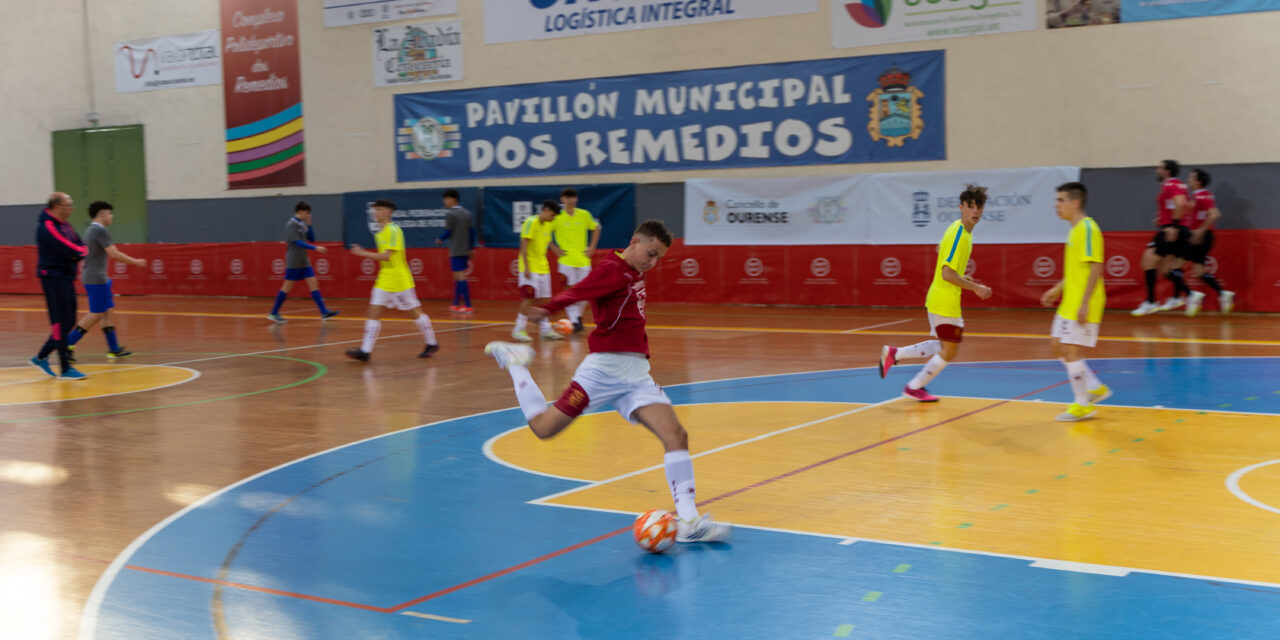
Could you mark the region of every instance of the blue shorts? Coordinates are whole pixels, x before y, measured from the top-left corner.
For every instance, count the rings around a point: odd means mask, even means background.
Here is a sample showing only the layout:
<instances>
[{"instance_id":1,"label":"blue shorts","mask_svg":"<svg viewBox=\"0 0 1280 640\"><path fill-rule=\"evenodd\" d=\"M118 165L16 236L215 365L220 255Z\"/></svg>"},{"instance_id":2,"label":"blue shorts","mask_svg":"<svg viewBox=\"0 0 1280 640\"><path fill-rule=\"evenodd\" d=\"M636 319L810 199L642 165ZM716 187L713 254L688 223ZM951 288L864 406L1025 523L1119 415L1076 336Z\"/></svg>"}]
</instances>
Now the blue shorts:
<instances>
[{"instance_id":1,"label":"blue shorts","mask_svg":"<svg viewBox=\"0 0 1280 640\"><path fill-rule=\"evenodd\" d=\"M285 280L290 281L300 281L310 277L314 277L315 275L313 268L309 266L308 267L298 268L288 268L285 272Z\"/></svg>"},{"instance_id":2,"label":"blue shorts","mask_svg":"<svg viewBox=\"0 0 1280 640\"><path fill-rule=\"evenodd\" d=\"M450 263L451 271L456 272L466 271L470 258L465 256L461 257L450 257Z\"/></svg>"},{"instance_id":3,"label":"blue shorts","mask_svg":"<svg viewBox=\"0 0 1280 640\"><path fill-rule=\"evenodd\" d=\"M111 280L104 284L83 284L88 297L89 309L91 313L103 313L114 307Z\"/></svg>"}]
</instances>

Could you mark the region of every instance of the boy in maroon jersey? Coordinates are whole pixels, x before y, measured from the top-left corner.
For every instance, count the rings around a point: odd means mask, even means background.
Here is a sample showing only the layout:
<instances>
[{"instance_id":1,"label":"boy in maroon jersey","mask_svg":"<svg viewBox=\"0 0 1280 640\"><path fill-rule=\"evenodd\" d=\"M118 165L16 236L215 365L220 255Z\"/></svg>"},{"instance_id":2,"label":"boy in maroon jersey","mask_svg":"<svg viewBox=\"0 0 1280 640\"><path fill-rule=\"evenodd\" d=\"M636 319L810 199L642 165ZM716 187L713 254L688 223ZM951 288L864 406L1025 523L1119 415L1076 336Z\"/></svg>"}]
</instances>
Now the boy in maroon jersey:
<instances>
[{"instance_id":1,"label":"boy in maroon jersey","mask_svg":"<svg viewBox=\"0 0 1280 640\"><path fill-rule=\"evenodd\" d=\"M1230 313L1234 305L1234 293L1223 289L1217 280L1215 275L1207 270L1208 255L1214 244L1213 227L1221 216L1214 197L1207 187L1211 181L1211 176L1206 170L1197 168L1190 173L1188 183L1192 191L1193 205L1189 217L1190 236L1183 255L1190 267L1192 276L1199 278L1216 292L1222 312ZM1205 296L1203 292L1191 291L1187 301L1186 315L1193 318L1201 309Z\"/></svg>"},{"instance_id":2,"label":"boy in maroon jersey","mask_svg":"<svg viewBox=\"0 0 1280 640\"><path fill-rule=\"evenodd\" d=\"M580 301L590 301L597 325L588 338L590 353L578 367L568 388L550 408L527 368L535 353L528 345L492 341L484 348L512 377L519 404L533 432L542 440L555 436L591 406L612 404L627 421L642 424L658 437L665 448L664 462L667 480L679 518L677 542L715 542L729 539L731 525L713 521L708 514L698 515L692 462L688 450L688 435L675 414L668 397L649 375L649 350L645 330L646 274L668 250L673 239L662 222L650 219L638 225L627 248L607 255L581 282L553 297L548 303L529 309L528 316L533 322Z\"/></svg>"},{"instance_id":3,"label":"boy in maroon jersey","mask_svg":"<svg viewBox=\"0 0 1280 640\"><path fill-rule=\"evenodd\" d=\"M1161 189L1157 197L1157 212L1155 223L1159 228L1141 258L1141 267L1145 274L1147 297L1130 315L1143 316L1159 311L1175 309L1183 305L1189 292L1179 266L1190 233L1186 225L1191 206L1186 185L1177 176L1180 170L1180 164L1174 160L1164 160L1156 168L1157 179L1161 182ZM1158 275L1168 278L1174 284L1174 295L1162 304L1157 303L1155 289Z\"/></svg>"}]
</instances>

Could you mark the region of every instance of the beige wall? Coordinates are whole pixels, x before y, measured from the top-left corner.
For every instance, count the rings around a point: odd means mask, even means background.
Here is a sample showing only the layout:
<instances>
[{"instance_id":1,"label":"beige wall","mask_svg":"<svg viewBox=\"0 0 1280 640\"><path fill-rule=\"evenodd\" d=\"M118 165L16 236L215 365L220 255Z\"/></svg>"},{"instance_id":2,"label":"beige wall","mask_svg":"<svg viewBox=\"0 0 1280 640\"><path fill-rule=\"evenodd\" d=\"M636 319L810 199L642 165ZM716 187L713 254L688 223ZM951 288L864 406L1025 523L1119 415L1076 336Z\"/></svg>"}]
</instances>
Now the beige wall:
<instances>
[{"instance_id":1,"label":"beige wall","mask_svg":"<svg viewBox=\"0 0 1280 640\"><path fill-rule=\"evenodd\" d=\"M838 50L831 46L828 0L813 14L484 46L481 0L459 0L464 29L466 81L379 89L372 82L371 24L325 30L318 0L299 0L308 185L300 188L229 191L224 186L222 86L115 94L112 47L115 41L219 28L217 0L139 0L112 3L110 11L90 0L91 77L85 74L82 0L46 0L39 16L0 24L0 58L7 63L0 81L0 144L0 205L40 202L52 187L49 131L85 126L84 114L94 107L105 125L144 123L150 199L205 198L436 186L430 183L396 183L391 147L393 95L399 93L946 48L948 161L639 173L458 182L453 186L578 182L666 182L701 176L780 176L1050 165L1111 166L1149 165L1166 156L1197 164L1277 161L1280 157L1280 12L1007 34Z\"/></svg>"}]
</instances>

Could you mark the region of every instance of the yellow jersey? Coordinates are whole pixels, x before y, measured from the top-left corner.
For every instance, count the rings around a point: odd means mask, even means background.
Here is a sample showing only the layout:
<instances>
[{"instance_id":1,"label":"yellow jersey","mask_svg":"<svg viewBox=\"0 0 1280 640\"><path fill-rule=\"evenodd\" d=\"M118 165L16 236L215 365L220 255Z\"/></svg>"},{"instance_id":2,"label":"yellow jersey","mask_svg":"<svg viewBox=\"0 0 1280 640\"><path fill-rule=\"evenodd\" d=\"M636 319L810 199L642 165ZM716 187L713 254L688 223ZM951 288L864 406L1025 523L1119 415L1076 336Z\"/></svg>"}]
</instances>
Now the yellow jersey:
<instances>
[{"instance_id":1,"label":"yellow jersey","mask_svg":"<svg viewBox=\"0 0 1280 640\"><path fill-rule=\"evenodd\" d=\"M529 266L528 271L537 274L550 274L550 269L547 254L548 248L551 242L554 228L554 222L542 222L537 215L526 218L523 223L520 237L526 241ZM520 253L518 258L519 268L522 274L525 270L525 253Z\"/></svg>"},{"instance_id":2,"label":"yellow jersey","mask_svg":"<svg viewBox=\"0 0 1280 640\"><path fill-rule=\"evenodd\" d=\"M1070 229L1064 251L1063 289L1061 301L1056 314L1065 319L1078 320L1079 309L1084 301L1084 294L1087 286L1092 263L1103 263L1105 254L1102 234L1096 222L1091 217L1085 217ZM1088 302L1087 323L1097 323L1101 321L1106 300L1104 283L1100 275Z\"/></svg>"},{"instance_id":3,"label":"yellow jersey","mask_svg":"<svg viewBox=\"0 0 1280 640\"><path fill-rule=\"evenodd\" d=\"M948 227L938 246L938 253L933 280L927 294L926 305L928 311L936 315L954 318L961 318L961 302L962 288L943 279L942 270L944 266L949 267L957 274L963 276L966 270L972 249L972 234L965 229L961 221L957 220Z\"/></svg>"},{"instance_id":4,"label":"yellow jersey","mask_svg":"<svg viewBox=\"0 0 1280 640\"><path fill-rule=\"evenodd\" d=\"M403 230L395 223L387 223L375 235L377 253L392 251L389 260L379 262L379 271L374 287L388 292L394 293L414 288L413 278L407 263Z\"/></svg>"},{"instance_id":5,"label":"yellow jersey","mask_svg":"<svg viewBox=\"0 0 1280 640\"><path fill-rule=\"evenodd\" d=\"M558 259L560 264L572 267L591 267L590 257L587 253L590 232L598 228L598 223L589 211L579 208L575 208L574 215L570 216L564 211L557 215L553 221L555 243L566 253Z\"/></svg>"}]
</instances>

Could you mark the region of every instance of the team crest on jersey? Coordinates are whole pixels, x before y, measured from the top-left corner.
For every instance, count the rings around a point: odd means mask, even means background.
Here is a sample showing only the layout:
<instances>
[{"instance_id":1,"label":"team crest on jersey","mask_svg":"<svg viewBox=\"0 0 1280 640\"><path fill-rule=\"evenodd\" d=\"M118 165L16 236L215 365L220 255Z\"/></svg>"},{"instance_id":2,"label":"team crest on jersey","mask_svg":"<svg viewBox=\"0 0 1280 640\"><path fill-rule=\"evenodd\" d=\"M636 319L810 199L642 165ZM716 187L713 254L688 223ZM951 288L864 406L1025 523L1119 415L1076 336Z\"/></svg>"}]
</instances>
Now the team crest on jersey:
<instances>
[{"instance_id":1,"label":"team crest on jersey","mask_svg":"<svg viewBox=\"0 0 1280 640\"><path fill-rule=\"evenodd\" d=\"M924 96L923 92L910 84L912 77L910 73L894 66L879 76L878 81L881 86L869 94L867 99L871 103L868 130L871 137L874 141L884 140L889 147L902 147L907 139L917 140L923 131L925 124L922 114L921 100Z\"/></svg>"},{"instance_id":2,"label":"team crest on jersey","mask_svg":"<svg viewBox=\"0 0 1280 640\"><path fill-rule=\"evenodd\" d=\"M714 200L708 200L703 209L703 219L708 224L713 224L718 221L719 213L718 206Z\"/></svg>"}]
</instances>

